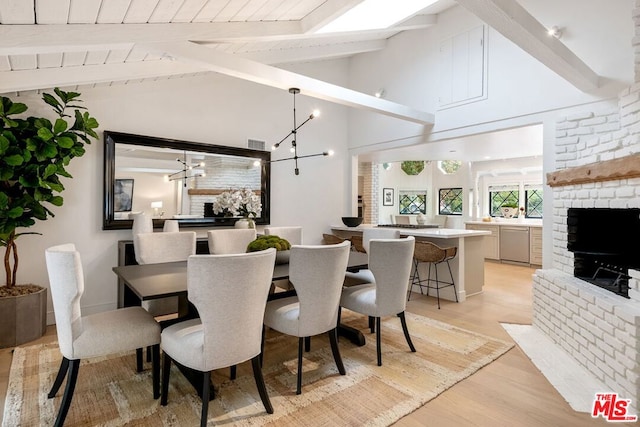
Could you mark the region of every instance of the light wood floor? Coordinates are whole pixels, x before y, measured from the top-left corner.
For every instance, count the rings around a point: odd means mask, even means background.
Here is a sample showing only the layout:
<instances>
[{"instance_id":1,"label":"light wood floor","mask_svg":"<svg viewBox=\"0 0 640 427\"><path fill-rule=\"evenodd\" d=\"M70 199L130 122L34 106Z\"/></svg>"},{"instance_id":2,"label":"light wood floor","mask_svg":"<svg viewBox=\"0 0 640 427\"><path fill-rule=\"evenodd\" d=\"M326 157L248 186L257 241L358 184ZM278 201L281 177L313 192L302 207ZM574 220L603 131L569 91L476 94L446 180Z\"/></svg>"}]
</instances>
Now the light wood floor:
<instances>
[{"instance_id":1,"label":"light wood floor","mask_svg":"<svg viewBox=\"0 0 640 427\"><path fill-rule=\"evenodd\" d=\"M451 388L394 425L403 427L422 426L510 426L545 426L579 427L611 425L601 418L592 419L588 413L575 413L520 349L516 346L500 358ZM441 309L438 310L435 298L414 294L407 307L407 311L434 318L463 328L510 341L510 337L501 326L500 322L524 324L531 324L531 277L535 270L531 268L491 262L486 262L484 293L469 297L464 303L441 301ZM3 410L11 358L11 349L0 349L0 410ZM36 342L48 342L56 339L55 327L49 327L46 335Z\"/></svg>"}]
</instances>

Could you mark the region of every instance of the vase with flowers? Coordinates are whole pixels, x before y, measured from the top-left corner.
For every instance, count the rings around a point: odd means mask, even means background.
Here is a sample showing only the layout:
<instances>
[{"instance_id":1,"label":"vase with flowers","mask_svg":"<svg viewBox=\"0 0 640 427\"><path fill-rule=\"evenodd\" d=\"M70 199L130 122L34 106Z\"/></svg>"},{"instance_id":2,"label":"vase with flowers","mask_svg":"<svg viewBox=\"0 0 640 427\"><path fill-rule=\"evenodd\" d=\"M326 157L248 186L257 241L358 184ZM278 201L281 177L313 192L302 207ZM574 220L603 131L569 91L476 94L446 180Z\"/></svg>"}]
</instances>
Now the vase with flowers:
<instances>
[{"instance_id":1,"label":"vase with flowers","mask_svg":"<svg viewBox=\"0 0 640 427\"><path fill-rule=\"evenodd\" d=\"M214 213L232 217L242 217L235 224L236 228L255 228L255 218L260 215L262 208L260 197L251 190L251 189L244 189L230 190L222 193L214 199L212 208Z\"/></svg>"}]
</instances>

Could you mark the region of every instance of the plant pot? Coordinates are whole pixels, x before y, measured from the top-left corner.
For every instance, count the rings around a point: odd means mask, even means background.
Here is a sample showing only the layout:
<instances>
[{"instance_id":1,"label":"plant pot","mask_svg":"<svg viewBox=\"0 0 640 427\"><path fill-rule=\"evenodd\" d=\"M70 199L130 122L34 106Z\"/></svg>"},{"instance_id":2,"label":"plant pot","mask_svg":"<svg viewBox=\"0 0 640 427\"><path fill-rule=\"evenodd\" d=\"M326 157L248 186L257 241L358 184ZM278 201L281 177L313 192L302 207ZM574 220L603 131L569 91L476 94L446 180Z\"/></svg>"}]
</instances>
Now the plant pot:
<instances>
[{"instance_id":1,"label":"plant pot","mask_svg":"<svg viewBox=\"0 0 640 427\"><path fill-rule=\"evenodd\" d=\"M237 220L234 225L235 228L244 229L251 229L255 228L255 223L253 219L243 218L238 220Z\"/></svg>"},{"instance_id":2,"label":"plant pot","mask_svg":"<svg viewBox=\"0 0 640 427\"><path fill-rule=\"evenodd\" d=\"M504 218L513 218L513 217L518 215L519 211L519 209L518 208L510 207L501 207L500 210Z\"/></svg>"},{"instance_id":3,"label":"plant pot","mask_svg":"<svg viewBox=\"0 0 640 427\"><path fill-rule=\"evenodd\" d=\"M0 298L0 348L14 347L37 339L43 336L46 330L47 288L41 290L30 294Z\"/></svg>"}]
</instances>

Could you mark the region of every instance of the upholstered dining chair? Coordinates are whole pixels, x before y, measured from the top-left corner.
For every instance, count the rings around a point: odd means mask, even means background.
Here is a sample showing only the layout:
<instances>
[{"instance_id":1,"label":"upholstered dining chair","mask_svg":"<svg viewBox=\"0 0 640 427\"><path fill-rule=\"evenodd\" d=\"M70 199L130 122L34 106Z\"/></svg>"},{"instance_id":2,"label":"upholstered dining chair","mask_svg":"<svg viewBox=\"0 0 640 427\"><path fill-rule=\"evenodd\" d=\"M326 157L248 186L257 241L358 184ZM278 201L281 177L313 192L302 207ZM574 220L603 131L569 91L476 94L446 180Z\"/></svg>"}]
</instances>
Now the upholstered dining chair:
<instances>
[{"instance_id":1,"label":"upholstered dining chair","mask_svg":"<svg viewBox=\"0 0 640 427\"><path fill-rule=\"evenodd\" d=\"M212 255L196 255L188 257L187 278L188 298L196 307L201 317L174 324L164 329L162 333L163 366L162 405L167 405L170 376L170 367L173 361L203 374L202 395L201 426L206 426L207 421L211 371L251 360L255 381L263 404L268 414L274 412L263 379L260 360L265 307L274 269L276 250L272 248L263 251L240 254Z\"/></svg>"},{"instance_id":2,"label":"upholstered dining chair","mask_svg":"<svg viewBox=\"0 0 640 427\"><path fill-rule=\"evenodd\" d=\"M153 348L152 369L153 399L160 397L159 373L159 360L160 326L149 313L140 307L131 307L84 316L81 313L80 300L84 292L84 277L80 255L73 244L66 244L48 248L45 252L46 262L55 317L59 348L63 358L57 375L47 398L54 398L66 376L67 379L65 390L54 426L63 426L72 401L81 360L100 356L104 356L149 346ZM138 358L138 371L142 371L141 358Z\"/></svg>"},{"instance_id":3,"label":"upholstered dining chair","mask_svg":"<svg viewBox=\"0 0 640 427\"><path fill-rule=\"evenodd\" d=\"M303 245L303 228L300 226L281 226L279 227L266 227L263 229L265 235L276 235L288 241L292 245ZM273 282L274 288L277 287L286 290L292 290L292 285L290 280L278 280Z\"/></svg>"},{"instance_id":4,"label":"upholstered dining chair","mask_svg":"<svg viewBox=\"0 0 640 427\"><path fill-rule=\"evenodd\" d=\"M247 252L247 247L249 243L255 240L257 234L255 228L251 229L237 229L225 229L211 230L207 231L209 251L210 254L235 254Z\"/></svg>"},{"instance_id":5,"label":"upholstered dining chair","mask_svg":"<svg viewBox=\"0 0 640 427\"><path fill-rule=\"evenodd\" d=\"M289 278L296 291L296 296L272 300L267 303L264 319L264 325L282 333L298 337L298 365L296 394L301 394L302 380L303 343L305 338L325 333L328 334L335 363L341 375L346 375L337 343L338 308L344 276L349 258L350 242L346 241L339 244L307 246L297 245L292 246L289 264Z\"/></svg>"},{"instance_id":6,"label":"upholstered dining chair","mask_svg":"<svg viewBox=\"0 0 640 427\"><path fill-rule=\"evenodd\" d=\"M196 232L184 232L140 233L135 235L133 240L136 259L139 264L150 264L181 261L186 261L189 256L195 254L196 250ZM155 316L159 316L178 312L178 297L169 297L151 301L144 301L142 306Z\"/></svg>"},{"instance_id":7,"label":"upholstered dining chair","mask_svg":"<svg viewBox=\"0 0 640 427\"><path fill-rule=\"evenodd\" d=\"M264 235L276 235L288 241L292 245L303 245L303 230L301 226L282 226L280 227L264 227Z\"/></svg>"},{"instance_id":8,"label":"upholstered dining chair","mask_svg":"<svg viewBox=\"0 0 640 427\"><path fill-rule=\"evenodd\" d=\"M400 231L398 230L387 228L367 228L363 230L362 237L362 246L367 254L369 251L369 242L373 239L396 239L400 238ZM363 269L356 272L347 272L345 275L345 279L344 286L351 286L359 284L370 283L374 282L374 277L370 269Z\"/></svg>"},{"instance_id":9,"label":"upholstered dining chair","mask_svg":"<svg viewBox=\"0 0 640 427\"><path fill-rule=\"evenodd\" d=\"M415 239L411 236L400 239L372 239L369 243L369 268L375 280L371 283L357 285L343 288L340 304L341 307L363 314L375 319L375 326L378 367L382 365L381 350L381 339L380 318L385 316L396 315L400 318L404 334L411 351L415 353L415 348L411 340L407 327L404 313L406 305L406 297L412 265Z\"/></svg>"}]
</instances>

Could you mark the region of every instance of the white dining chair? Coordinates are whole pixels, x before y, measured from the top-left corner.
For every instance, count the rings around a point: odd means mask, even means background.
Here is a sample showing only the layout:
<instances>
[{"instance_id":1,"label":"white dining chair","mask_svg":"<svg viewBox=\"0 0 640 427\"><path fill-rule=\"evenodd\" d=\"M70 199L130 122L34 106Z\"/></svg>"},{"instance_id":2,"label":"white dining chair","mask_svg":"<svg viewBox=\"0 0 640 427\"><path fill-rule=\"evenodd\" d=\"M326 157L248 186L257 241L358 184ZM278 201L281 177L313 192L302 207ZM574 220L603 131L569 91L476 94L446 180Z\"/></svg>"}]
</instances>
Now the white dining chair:
<instances>
[{"instance_id":1,"label":"white dining chair","mask_svg":"<svg viewBox=\"0 0 640 427\"><path fill-rule=\"evenodd\" d=\"M278 227L264 227L264 235L276 235L288 241L292 245L303 245L303 228L300 226L280 226ZM292 290L292 285L290 280L277 280L273 282L273 289L278 288L286 290Z\"/></svg>"},{"instance_id":2,"label":"white dining chair","mask_svg":"<svg viewBox=\"0 0 640 427\"><path fill-rule=\"evenodd\" d=\"M51 295L56 323L56 329L59 348L63 358L57 375L47 398L52 398L56 395L65 378L67 379L65 390L54 426L63 426L73 398L81 360L114 354L137 349L137 370L142 372L142 357L141 348L152 346L152 383L154 400L160 396L159 373L159 360L160 326L149 313L140 307L131 307L82 316L80 301L84 291L84 275L80 255L73 244L66 244L48 248L45 253Z\"/></svg>"},{"instance_id":3,"label":"white dining chair","mask_svg":"<svg viewBox=\"0 0 640 427\"><path fill-rule=\"evenodd\" d=\"M343 288L340 306L349 310L366 315L375 320L375 328L378 366L382 366L381 349L381 337L380 318L385 316L396 315L400 318L403 331L408 344L412 352L416 351L408 331L405 318L406 298L412 266L415 241L413 236L399 239L372 239L369 244L369 268L374 278L374 282Z\"/></svg>"},{"instance_id":4,"label":"white dining chair","mask_svg":"<svg viewBox=\"0 0 640 427\"><path fill-rule=\"evenodd\" d=\"M255 228L251 229L225 229L211 230L207 231L209 252L211 254L226 254L243 253L247 252L247 248L248 244L256 239L257 234Z\"/></svg>"},{"instance_id":5,"label":"white dining chair","mask_svg":"<svg viewBox=\"0 0 640 427\"><path fill-rule=\"evenodd\" d=\"M369 242L373 239L396 239L400 238L400 232L401 231L389 228L367 228L363 230L362 237L362 245L367 254L369 251ZM373 275L369 269L363 269L356 272L347 272L345 275L345 279L344 286L350 286L366 283L371 283L375 280Z\"/></svg>"},{"instance_id":6,"label":"white dining chair","mask_svg":"<svg viewBox=\"0 0 640 427\"><path fill-rule=\"evenodd\" d=\"M302 377L303 346L305 338L325 333L328 334L335 363L341 375L346 375L337 342L338 308L344 276L349 258L350 242L345 241L339 244L307 246L294 245L291 249L289 265L289 279L296 291L295 296L269 301L265 310L264 325L282 333L298 337L298 365L296 394L301 394Z\"/></svg>"},{"instance_id":7,"label":"white dining chair","mask_svg":"<svg viewBox=\"0 0 640 427\"><path fill-rule=\"evenodd\" d=\"M288 241L292 245L303 245L303 228L300 226L281 226L279 227L264 227L264 235L276 235Z\"/></svg>"},{"instance_id":8,"label":"white dining chair","mask_svg":"<svg viewBox=\"0 0 640 427\"><path fill-rule=\"evenodd\" d=\"M271 248L263 251L240 254L214 255L196 255L188 257L187 276L188 297L198 310L200 317L175 324L163 329L161 345L163 353L162 405L167 405L170 377L170 369L172 361L203 374L202 393L201 426L207 426L211 371L251 360L255 380L263 405L270 415L273 410L262 375L260 359L265 307L273 273L276 249Z\"/></svg>"},{"instance_id":9,"label":"white dining chair","mask_svg":"<svg viewBox=\"0 0 640 427\"><path fill-rule=\"evenodd\" d=\"M179 223L178 220L165 220L163 226L163 232L178 232L180 231L179 227Z\"/></svg>"},{"instance_id":10,"label":"white dining chair","mask_svg":"<svg viewBox=\"0 0 640 427\"><path fill-rule=\"evenodd\" d=\"M196 250L196 232L187 232L140 233L134 236L134 251L139 265L182 261L186 261L189 256L195 254ZM179 312L179 302L177 297L170 297L149 301L143 301L142 306L156 316L171 314Z\"/></svg>"}]
</instances>

